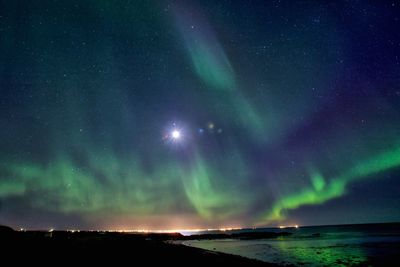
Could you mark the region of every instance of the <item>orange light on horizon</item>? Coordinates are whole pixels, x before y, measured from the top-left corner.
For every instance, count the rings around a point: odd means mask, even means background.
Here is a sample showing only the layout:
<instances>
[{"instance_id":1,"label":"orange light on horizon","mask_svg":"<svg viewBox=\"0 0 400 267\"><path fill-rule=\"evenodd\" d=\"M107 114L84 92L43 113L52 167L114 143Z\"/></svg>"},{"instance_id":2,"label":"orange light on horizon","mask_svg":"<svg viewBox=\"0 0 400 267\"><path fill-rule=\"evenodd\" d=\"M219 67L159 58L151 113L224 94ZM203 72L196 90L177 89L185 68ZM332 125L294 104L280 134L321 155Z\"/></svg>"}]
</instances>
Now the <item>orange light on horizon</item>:
<instances>
[{"instance_id":1,"label":"orange light on horizon","mask_svg":"<svg viewBox=\"0 0 400 267\"><path fill-rule=\"evenodd\" d=\"M295 224L297 225L291 226L286 226L282 225L278 226L279 229L292 228L297 228L295 229L299 228L299 225Z\"/></svg>"},{"instance_id":2,"label":"orange light on horizon","mask_svg":"<svg viewBox=\"0 0 400 267\"><path fill-rule=\"evenodd\" d=\"M224 228L204 228L184 229L161 229L157 230L147 229L131 229L105 230L108 232L132 233L182 233L180 234L187 233L196 233L200 232L219 231L226 231L239 230L243 228L237 227L226 227Z\"/></svg>"}]
</instances>

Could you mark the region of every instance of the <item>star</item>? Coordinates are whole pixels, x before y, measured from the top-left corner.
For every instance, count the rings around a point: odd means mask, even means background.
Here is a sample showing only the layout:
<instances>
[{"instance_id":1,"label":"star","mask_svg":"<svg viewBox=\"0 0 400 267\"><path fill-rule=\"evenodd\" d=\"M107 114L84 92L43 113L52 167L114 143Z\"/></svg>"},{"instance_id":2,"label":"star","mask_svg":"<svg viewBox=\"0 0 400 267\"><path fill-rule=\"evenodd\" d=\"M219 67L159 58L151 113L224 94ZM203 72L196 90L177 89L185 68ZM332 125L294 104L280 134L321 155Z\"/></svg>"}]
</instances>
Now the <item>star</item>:
<instances>
[{"instance_id":1,"label":"star","mask_svg":"<svg viewBox=\"0 0 400 267\"><path fill-rule=\"evenodd\" d=\"M181 132L180 131L175 129L176 130L173 130L171 134L172 138L176 140L179 139L180 139L181 135Z\"/></svg>"}]
</instances>

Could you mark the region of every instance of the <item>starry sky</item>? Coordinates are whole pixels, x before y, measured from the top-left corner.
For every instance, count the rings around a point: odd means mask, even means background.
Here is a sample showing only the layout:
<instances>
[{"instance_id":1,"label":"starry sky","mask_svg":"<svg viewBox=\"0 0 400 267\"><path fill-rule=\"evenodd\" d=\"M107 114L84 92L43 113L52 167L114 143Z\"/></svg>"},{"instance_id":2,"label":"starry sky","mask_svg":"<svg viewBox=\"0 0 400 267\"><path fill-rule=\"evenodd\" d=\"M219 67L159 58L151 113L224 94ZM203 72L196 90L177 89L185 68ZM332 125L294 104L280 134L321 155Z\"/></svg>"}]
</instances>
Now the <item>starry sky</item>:
<instances>
[{"instance_id":1,"label":"starry sky","mask_svg":"<svg viewBox=\"0 0 400 267\"><path fill-rule=\"evenodd\" d=\"M31 229L166 229L306 225L400 221L400 30L400 1L303 1L225 0L179 1L169 0L149 1L74 0L12 1L0 0L0 224Z\"/></svg>"}]
</instances>

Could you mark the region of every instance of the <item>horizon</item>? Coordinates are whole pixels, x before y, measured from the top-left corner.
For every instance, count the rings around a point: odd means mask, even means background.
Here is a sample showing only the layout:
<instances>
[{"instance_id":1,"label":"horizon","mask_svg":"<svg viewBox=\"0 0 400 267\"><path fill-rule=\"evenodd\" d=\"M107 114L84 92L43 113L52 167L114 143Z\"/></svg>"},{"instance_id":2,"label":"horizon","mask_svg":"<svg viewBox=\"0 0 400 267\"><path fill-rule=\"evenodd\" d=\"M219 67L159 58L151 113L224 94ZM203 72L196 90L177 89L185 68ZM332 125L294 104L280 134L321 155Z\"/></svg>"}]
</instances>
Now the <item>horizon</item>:
<instances>
[{"instance_id":1,"label":"horizon","mask_svg":"<svg viewBox=\"0 0 400 267\"><path fill-rule=\"evenodd\" d=\"M147 233L166 234L171 234L178 233L184 235L191 235L202 232L228 232L244 230L251 230L274 229L278 229L282 230L287 229L310 228L315 227L322 227L345 226L369 225L390 224L400 224L400 221L392 221L388 222L376 222L362 223L340 224L334 224L312 225L279 225L275 226L255 227L243 227L201 228L174 229L145 229L147 228L139 229L141 228L133 229L59 229L55 228L39 229L32 229L20 227L13 227L8 225L4 225L0 224L0 226L4 226L9 227L16 231L23 232L31 231L34 232L53 232L57 231L64 232L108 232L149 234Z\"/></svg>"}]
</instances>

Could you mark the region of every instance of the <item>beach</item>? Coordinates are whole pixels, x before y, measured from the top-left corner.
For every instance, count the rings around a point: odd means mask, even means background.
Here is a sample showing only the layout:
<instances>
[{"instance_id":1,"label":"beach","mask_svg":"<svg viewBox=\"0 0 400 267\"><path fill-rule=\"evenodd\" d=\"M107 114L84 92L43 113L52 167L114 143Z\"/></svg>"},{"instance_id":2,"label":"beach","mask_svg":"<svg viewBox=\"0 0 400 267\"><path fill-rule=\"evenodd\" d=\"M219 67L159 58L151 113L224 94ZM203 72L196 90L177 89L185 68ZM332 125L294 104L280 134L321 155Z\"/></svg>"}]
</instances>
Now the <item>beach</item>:
<instances>
[{"instance_id":1,"label":"beach","mask_svg":"<svg viewBox=\"0 0 400 267\"><path fill-rule=\"evenodd\" d=\"M241 238L229 238L207 239L188 240L183 242L185 245L209 250L222 252L273 263L285 266L289 265L304 266L395 266L400 248L400 224L361 224L359 225L317 226L311 227L290 228L280 229L276 228L264 229L264 231L282 231L287 234L272 238L245 239ZM242 235L246 236L245 232L255 230L243 230ZM263 231L263 229L259 229L256 231Z\"/></svg>"}]
</instances>

